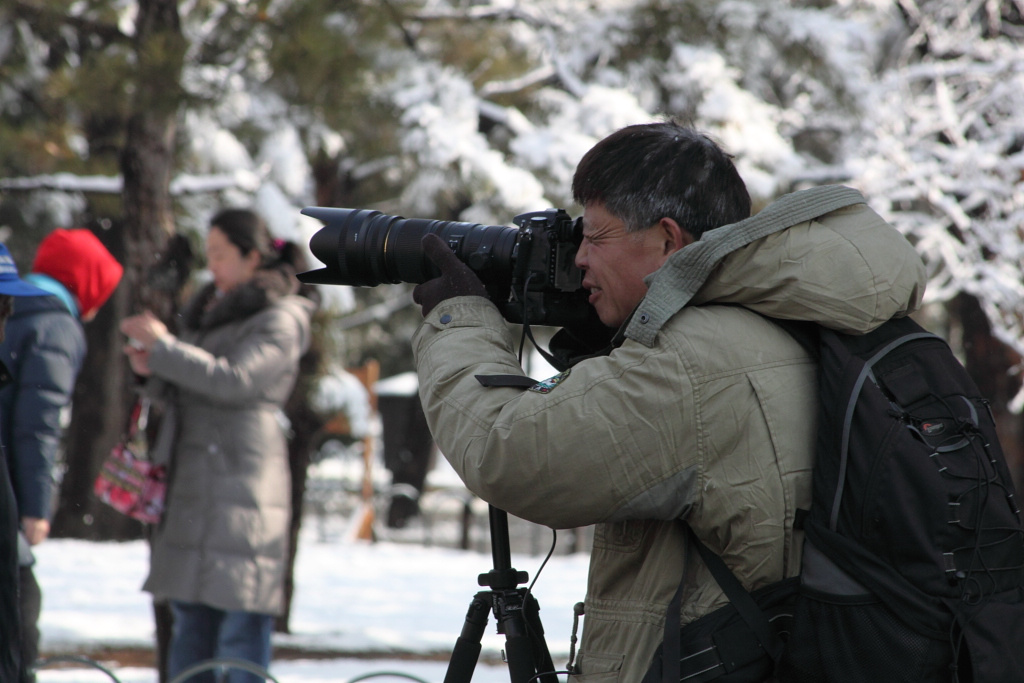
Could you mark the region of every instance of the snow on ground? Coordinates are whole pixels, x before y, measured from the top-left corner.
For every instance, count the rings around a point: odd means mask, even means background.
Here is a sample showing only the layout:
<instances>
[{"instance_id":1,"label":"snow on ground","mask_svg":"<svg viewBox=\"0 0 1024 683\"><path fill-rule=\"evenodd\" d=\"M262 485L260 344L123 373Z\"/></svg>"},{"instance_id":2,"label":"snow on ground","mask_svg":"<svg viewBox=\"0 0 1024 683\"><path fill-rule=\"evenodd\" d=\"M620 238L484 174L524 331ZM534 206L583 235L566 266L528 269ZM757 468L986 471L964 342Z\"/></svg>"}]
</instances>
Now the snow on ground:
<instances>
[{"instance_id":1,"label":"snow on ground","mask_svg":"<svg viewBox=\"0 0 1024 683\"><path fill-rule=\"evenodd\" d=\"M471 599L481 589L476 577L494 566L490 553L387 540L371 543L323 533L310 523L299 546L296 574L297 586L291 621L292 635L274 634L274 645L311 651L309 660L274 661L270 671L281 683L311 683L315 681L344 681L373 672L394 671L430 682L444 680L448 655L460 633ZM46 654L84 652L106 646L148 647L153 644L154 632L149 595L140 591L149 564L145 542L102 543L55 538L37 547L37 574L45 599L41 618L42 648ZM588 554L558 551L546 565L533 589L541 607L541 619L556 668L563 668L568 658L573 605L584 598ZM504 643L491 616L482 642L483 650L473 681L509 681L507 668L484 664L497 658ZM96 669L42 669L39 683L110 681L109 677ZM120 683L154 683L155 670L142 668L113 668ZM544 556L512 553L512 566L535 577ZM325 651L344 653L374 652L376 659L343 657L314 661L311 653Z\"/></svg>"}]
</instances>

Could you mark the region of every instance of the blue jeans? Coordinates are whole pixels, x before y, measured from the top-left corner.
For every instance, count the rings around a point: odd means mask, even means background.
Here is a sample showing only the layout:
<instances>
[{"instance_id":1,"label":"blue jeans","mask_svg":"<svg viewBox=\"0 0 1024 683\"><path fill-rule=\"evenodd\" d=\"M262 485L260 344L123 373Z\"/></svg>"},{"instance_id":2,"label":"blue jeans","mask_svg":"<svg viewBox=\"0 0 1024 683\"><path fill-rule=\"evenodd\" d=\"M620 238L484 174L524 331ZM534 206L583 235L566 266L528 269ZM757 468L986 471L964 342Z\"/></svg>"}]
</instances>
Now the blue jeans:
<instances>
[{"instance_id":1,"label":"blue jeans","mask_svg":"<svg viewBox=\"0 0 1024 683\"><path fill-rule=\"evenodd\" d=\"M271 634L274 620L273 616L241 611L227 611L200 604L171 601L171 610L173 614L173 626L167 661L169 680L194 665L211 659L228 658L241 659L267 669L271 658ZM263 683L264 678L236 668L227 668L226 683ZM209 670L188 678L186 683L214 683L216 670Z\"/></svg>"}]
</instances>

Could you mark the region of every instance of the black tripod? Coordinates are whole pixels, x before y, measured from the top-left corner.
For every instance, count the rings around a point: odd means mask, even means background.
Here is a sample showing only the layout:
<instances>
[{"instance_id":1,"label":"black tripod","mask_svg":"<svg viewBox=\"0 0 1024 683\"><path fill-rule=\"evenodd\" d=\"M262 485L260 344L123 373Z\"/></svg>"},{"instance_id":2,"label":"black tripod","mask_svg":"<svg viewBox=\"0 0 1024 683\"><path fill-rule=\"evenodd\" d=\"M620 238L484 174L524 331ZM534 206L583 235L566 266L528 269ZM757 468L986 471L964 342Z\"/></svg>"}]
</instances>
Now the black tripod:
<instances>
[{"instance_id":1,"label":"black tripod","mask_svg":"<svg viewBox=\"0 0 1024 683\"><path fill-rule=\"evenodd\" d=\"M477 593L471 602L462 631L456 642L443 683L470 683L481 649L481 641L488 619L488 611L493 610L497 623L497 632L506 635L505 658L509 667L511 683L530 683L534 678L544 683L554 683L558 681L544 637L539 615L539 606L533 595L518 585L527 583L528 575L511 567L510 548L507 513L489 505L489 518L494 569L478 576L478 584L492 589Z\"/></svg>"}]
</instances>

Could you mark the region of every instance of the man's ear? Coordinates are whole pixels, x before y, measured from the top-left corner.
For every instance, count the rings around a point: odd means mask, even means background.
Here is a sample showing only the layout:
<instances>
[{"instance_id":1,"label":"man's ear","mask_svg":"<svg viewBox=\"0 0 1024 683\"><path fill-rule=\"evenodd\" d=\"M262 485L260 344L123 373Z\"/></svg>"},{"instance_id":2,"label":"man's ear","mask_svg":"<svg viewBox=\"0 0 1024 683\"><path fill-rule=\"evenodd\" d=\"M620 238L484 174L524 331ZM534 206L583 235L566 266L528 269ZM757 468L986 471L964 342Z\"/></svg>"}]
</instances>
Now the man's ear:
<instances>
[{"instance_id":1,"label":"man's ear","mask_svg":"<svg viewBox=\"0 0 1024 683\"><path fill-rule=\"evenodd\" d=\"M663 255L667 256L694 242L695 240L690 232L679 225L673 218L663 217L658 222L657 228L660 232L661 242L663 250Z\"/></svg>"}]
</instances>

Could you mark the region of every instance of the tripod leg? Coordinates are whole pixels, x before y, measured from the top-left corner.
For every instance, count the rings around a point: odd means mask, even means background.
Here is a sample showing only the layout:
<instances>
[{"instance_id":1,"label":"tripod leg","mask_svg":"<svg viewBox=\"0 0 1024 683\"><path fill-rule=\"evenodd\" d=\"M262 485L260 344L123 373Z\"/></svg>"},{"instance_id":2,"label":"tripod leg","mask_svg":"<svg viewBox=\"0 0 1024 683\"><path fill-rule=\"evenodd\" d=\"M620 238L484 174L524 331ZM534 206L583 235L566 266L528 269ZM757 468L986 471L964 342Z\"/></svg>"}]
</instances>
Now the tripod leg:
<instances>
[{"instance_id":1,"label":"tripod leg","mask_svg":"<svg viewBox=\"0 0 1024 683\"><path fill-rule=\"evenodd\" d=\"M491 608L490 591L477 593L474 597L468 610L462 631L455 644L446 674L443 683L470 683L480 654L482 637L485 630L489 612Z\"/></svg>"},{"instance_id":2,"label":"tripod leg","mask_svg":"<svg viewBox=\"0 0 1024 683\"><path fill-rule=\"evenodd\" d=\"M521 609L502 609L498 615L499 622L498 631L505 635L505 652L510 674L511 683L526 683L532 679L536 671L533 655L533 651L529 636L529 630L523 618Z\"/></svg>"},{"instance_id":3,"label":"tripod leg","mask_svg":"<svg viewBox=\"0 0 1024 683\"><path fill-rule=\"evenodd\" d=\"M554 672L554 666L544 635L544 631L539 614L540 606L532 593L527 593L524 605L524 614L528 627L532 645L533 658L537 665L536 673ZM551 673L544 675L538 680L542 683L558 683L558 677Z\"/></svg>"}]
</instances>

